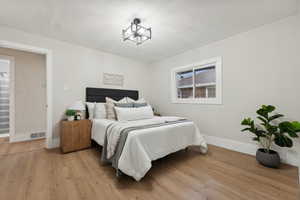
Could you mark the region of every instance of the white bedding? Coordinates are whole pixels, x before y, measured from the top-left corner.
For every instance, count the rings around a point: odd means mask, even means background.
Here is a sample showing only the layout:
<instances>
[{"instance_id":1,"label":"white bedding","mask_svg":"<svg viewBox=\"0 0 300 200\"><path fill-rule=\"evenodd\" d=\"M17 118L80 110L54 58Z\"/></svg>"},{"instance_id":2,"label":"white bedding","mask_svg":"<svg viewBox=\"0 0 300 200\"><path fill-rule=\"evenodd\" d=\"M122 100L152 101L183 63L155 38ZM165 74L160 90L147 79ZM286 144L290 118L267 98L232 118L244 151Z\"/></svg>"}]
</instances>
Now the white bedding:
<instances>
[{"instance_id":1,"label":"white bedding","mask_svg":"<svg viewBox=\"0 0 300 200\"><path fill-rule=\"evenodd\" d=\"M113 120L107 119L93 119L92 128L91 138L95 141L100 145L103 146L104 142L106 128L112 123L117 121Z\"/></svg>"},{"instance_id":2,"label":"white bedding","mask_svg":"<svg viewBox=\"0 0 300 200\"><path fill-rule=\"evenodd\" d=\"M134 178L138 181L143 177L151 167L151 161L161 158L169 154L193 145L199 146L199 150L203 153L206 153L207 149L206 143L197 126L192 122L185 122L176 124L132 131L128 136L123 150L118 163L118 168L124 173ZM165 121L173 121L177 117L153 117L155 118L126 122L118 122L113 120L103 119L93 119L92 135L92 139L96 141L98 144L103 146L106 128L112 123L121 123L125 126L134 126L152 123L159 123Z\"/></svg>"}]
</instances>

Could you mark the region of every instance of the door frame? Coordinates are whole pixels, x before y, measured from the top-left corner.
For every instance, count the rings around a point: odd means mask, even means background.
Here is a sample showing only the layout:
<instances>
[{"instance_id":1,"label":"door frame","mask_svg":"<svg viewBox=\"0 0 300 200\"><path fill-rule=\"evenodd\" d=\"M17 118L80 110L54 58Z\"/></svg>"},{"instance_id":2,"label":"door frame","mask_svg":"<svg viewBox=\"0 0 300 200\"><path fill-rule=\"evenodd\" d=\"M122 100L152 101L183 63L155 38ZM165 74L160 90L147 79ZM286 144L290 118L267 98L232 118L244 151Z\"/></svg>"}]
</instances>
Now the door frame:
<instances>
[{"instance_id":1,"label":"door frame","mask_svg":"<svg viewBox=\"0 0 300 200\"><path fill-rule=\"evenodd\" d=\"M15 61L14 57L5 55L0 55L0 59L7 60L9 61L9 138L11 142L11 138L14 137L15 133Z\"/></svg>"},{"instance_id":2,"label":"door frame","mask_svg":"<svg viewBox=\"0 0 300 200\"><path fill-rule=\"evenodd\" d=\"M47 121L46 136L46 148L53 148L57 146L58 145L54 143L53 137L52 125L53 126L52 120L53 122L52 115L53 110L52 107L52 68L53 68L52 64L53 62L52 51L48 49L33 46L7 41L0 40L0 47L4 48L8 48L18 50L45 55L46 57L46 86L47 90L46 95L47 95L46 102ZM11 134L15 134L15 131Z\"/></svg>"}]
</instances>

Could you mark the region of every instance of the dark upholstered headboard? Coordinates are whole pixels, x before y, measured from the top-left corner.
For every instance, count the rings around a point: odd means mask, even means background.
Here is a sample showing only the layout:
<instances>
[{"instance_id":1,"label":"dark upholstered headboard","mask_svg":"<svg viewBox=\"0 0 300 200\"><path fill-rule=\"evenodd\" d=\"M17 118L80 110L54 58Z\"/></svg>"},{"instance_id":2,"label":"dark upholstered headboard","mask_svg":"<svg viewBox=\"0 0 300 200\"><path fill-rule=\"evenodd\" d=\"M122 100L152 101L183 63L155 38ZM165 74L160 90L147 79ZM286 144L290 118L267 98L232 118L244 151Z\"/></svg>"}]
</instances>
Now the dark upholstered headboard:
<instances>
[{"instance_id":1,"label":"dark upholstered headboard","mask_svg":"<svg viewBox=\"0 0 300 200\"><path fill-rule=\"evenodd\" d=\"M109 97L113 99L118 101L125 97L129 97L135 100L137 100L139 96L139 94L137 90L124 90L116 89L98 88L86 88L86 102L106 102L105 99L105 97Z\"/></svg>"},{"instance_id":2,"label":"dark upholstered headboard","mask_svg":"<svg viewBox=\"0 0 300 200\"><path fill-rule=\"evenodd\" d=\"M138 100L139 96L139 94L137 90L123 90L117 89L99 88L86 88L86 102L106 102L105 97L109 97L113 99L118 101L125 97L129 97L135 100ZM87 118L88 116L88 111L87 113Z\"/></svg>"}]
</instances>

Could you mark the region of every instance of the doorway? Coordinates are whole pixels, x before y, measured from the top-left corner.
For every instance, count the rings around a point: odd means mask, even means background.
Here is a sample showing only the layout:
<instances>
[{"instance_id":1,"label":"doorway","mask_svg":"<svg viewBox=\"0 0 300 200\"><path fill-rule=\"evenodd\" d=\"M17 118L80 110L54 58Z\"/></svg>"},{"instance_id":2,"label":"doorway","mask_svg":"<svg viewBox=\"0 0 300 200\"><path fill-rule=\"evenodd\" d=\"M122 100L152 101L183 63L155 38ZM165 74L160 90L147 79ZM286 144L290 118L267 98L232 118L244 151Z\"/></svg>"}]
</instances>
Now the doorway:
<instances>
[{"instance_id":1,"label":"doorway","mask_svg":"<svg viewBox=\"0 0 300 200\"><path fill-rule=\"evenodd\" d=\"M46 60L45 55L38 54L30 52L22 51L9 48L4 48L0 47L0 55L5 55L14 58L15 64L14 71L11 76L15 76L16 77L9 81L5 75L8 70L10 62L11 63L9 59L2 59L2 74L0 68L0 130L3 128L8 128L8 124L1 124L5 120L1 118L1 109L5 109L3 112L15 109L14 119L9 120L9 127L15 131L10 131L9 138L9 142L20 142L28 140L33 140L45 138L46 134L46 81ZM10 94L14 94L14 104L10 105L1 105L1 100L6 100L9 96L7 87L2 90L7 89L7 91L1 91L5 84L9 85L9 83L14 83L14 90L10 90ZM2 102L6 104L10 102ZM13 108L8 110L8 107ZM7 118L11 119L7 115ZM1 77L2 75L6 77Z\"/></svg>"},{"instance_id":2,"label":"doorway","mask_svg":"<svg viewBox=\"0 0 300 200\"><path fill-rule=\"evenodd\" d=\"M45 55L46 57L46 80L47 100L46 108L47 110L47 118L46 139L46 148L53 148L58 146L58 141L54 140L53 139L52 124L53 126L52 119L52 52L51 50L33 46L7 41L0 40L0 47L7 48L35 53Z\"/></svg>"}]
</instances>

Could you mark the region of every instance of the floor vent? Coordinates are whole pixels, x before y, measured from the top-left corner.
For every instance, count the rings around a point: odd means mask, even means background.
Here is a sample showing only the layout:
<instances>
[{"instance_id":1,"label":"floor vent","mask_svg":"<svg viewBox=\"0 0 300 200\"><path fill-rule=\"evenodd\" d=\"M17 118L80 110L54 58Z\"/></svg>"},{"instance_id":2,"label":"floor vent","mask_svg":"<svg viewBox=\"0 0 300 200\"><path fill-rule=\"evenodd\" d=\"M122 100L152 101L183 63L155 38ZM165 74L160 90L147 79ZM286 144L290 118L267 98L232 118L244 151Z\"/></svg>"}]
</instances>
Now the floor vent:
<instances>
[{"instance_id":1,"label":"floor vent","mask_svg":"<svg viewBox=\"0 0 300 200\"><path fill-rule=\"evenodd\" d=\"M45 132L37 132L35 133L31 133L30 137L33 138L40 138L45 137Z\"/></svg>"}]
</instances>

